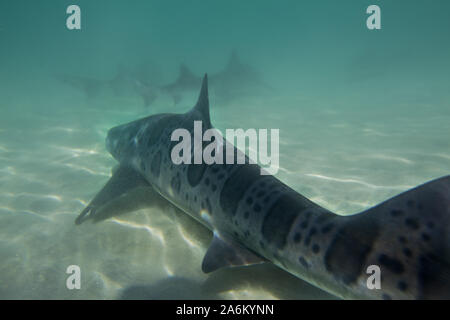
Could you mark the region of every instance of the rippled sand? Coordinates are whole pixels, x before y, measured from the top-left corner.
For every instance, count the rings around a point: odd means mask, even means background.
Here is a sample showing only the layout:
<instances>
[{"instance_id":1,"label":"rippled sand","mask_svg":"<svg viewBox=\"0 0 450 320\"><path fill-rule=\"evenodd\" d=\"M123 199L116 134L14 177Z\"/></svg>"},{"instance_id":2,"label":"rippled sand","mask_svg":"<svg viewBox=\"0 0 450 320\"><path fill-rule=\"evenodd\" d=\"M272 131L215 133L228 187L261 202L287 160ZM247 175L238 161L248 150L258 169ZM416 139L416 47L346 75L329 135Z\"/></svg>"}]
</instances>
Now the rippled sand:
<instances>
[{"instance_id":1,"label":"rippled sand","mask_svg":"<svg viewBox=\"0 0 450 320\"><path fill-rule=\"evenodd\" d=\"M0 299L195 299L199 298L252 299L333 299L330 295L313 287L270 264L224 270L207 275L201 273L201 263L211 236L210 232L172 207L151 203L151 191L139 190L117 206L120 215L96 224L74 225L74 219L108 179L115 162L104 148L104 139L109 128L151 113L188 110L180 107L164 108L164 101L150 111L144 110L138 99L104 96L94 100L81 100L63 105L52 102L48 106L23 99L2 106L0 144ZM315 202L339 214L359 212L407 189L450 172L449 114L432 113L428 118L399 112L391 117L381 119L363 110L340 109L336 106L289 97L284 99L246 101L243 106L237 103L221 108L212 104L213 123L219 128L280 128L280 179ZM81 290L68 290L65 285L68 265L79 265L82 273Z\"/></svg>"}]
</instances>

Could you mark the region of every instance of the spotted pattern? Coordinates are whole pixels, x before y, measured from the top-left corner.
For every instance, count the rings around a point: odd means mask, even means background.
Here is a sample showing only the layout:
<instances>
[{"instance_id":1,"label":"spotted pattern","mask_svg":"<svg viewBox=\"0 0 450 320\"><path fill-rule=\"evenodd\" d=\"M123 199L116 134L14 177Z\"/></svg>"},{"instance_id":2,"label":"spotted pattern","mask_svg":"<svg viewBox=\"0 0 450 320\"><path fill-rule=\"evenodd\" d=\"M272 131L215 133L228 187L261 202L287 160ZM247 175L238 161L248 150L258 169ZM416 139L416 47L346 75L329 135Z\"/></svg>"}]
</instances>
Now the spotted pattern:
<instances>
[{"instance_id":1,"label":"spotted pattern","mask_svg":"<svg viewBox=\"0 0 450 320\"><path fill-rule=\"evenodd\" d=\"M311 242L312 238L317 233L317 229L314 227L312 227L309 232L306 238L305 239L304 244L305 246L309 246Z\"/></svg>"},{"instance_id":2,"label":"spotted pattern","mask_svg":"<svg viewBox=\"0 0 450 320\"><path fill-rule=\"evenodd\" d=\"M398 209L395 209L391 211L391 216L396 217L398 217L403 215L403 211Z\"/></svg>"},{"instance_id":3,"label":"spotted pattern","mask_svg":"<svg viewBox=\"0 0 450 320\"><path fill-rule=\"evenodd\" d=\"M427 233L422 233L422 234L421 236L423 241L428 242L429 242L431 238L430 237Z\"/></svg>"},{"instance_id":4,"label":"spotted pattern","mask_svg":"<svg viewBox=\"0 0 450 320\"><path fill-rule=\"evenodd\" d=\"M296 194L290 192L282 195L269 209L264 219L262 226L262 235L268 242L273 244L280 250L286 246L286 238L293 223L300 213L306 209L307 204L304 202L302 197Z\"/></svg>"},{"instance_id":5,"label":"spotted pattern","mask_svg":"<svg viewBox=\"0 0 450 320\"><path fill-rule=\"evenodd\" d=\"M312 252L316 254L318 254L320 251L320 246L316 244L315 243L312 247Z\"/></svg>"},{"instance_id":6,"label":"spotted pattern","mask_svg":"<svg viewBox=\"0 0 450 320\"><path fill-rule=\"evenodd\" d=\"M392 272L396 274L402 274L405 270L403 263L397 259L390 257L389 256L385 254L381 254L378 259L378 261L381 265L385 267Z\"/></svg>"},{"instance_id":7,"label":"spotted pattern","mask_svg":"<svg viewBox=\"0 0 450 320\"><path fill-rule=\"evenodd\" d=\"M156 177L158 177L160 173L161 161L161 152L157 152L153 158L151 162L150 170L152 174Z\"/></svg>"},{"instance_id":8,"label":"spotted pattern","mask_svg":"<svg viewBox=\"0 0 450 320\"><path fill-rule=\"evenodd\" d=\"M347 220L337 232L332 241L325 254L325 265L327 270L333 274L336 279L346 284L350 284L357 280L364 268L367 257L371 250L374 242L379 233L379 227L377 221L368 215L356 215L358 216L343 217L342 220Z\"/></svg>"},{"instance_id":9,"label":"spotted pattern","mask_svg":"<svg viewBox=\"0 0 450 320\"><path fill-rule=\"evenodd\" d=\"M176 193L179 193L180 191L181 182L180 179L179 174L178 174L172 178L171 182L171 186L172 190Z\"/></svg>"},{"instance_id":10,"label":"spotted pattern","mask_svg":"<svg viewBox=\"0 0 450 320\"><path fill-rule=\"evenodd\" d=\"M334 224L332 223L328 223L328 224L324 226L321 230L322 234L326 234L333 230Z\"/></svg>"},{"instance_id":11,"label":"spotted pattern","mask_svg":"<svg viewBox=\"0 0 450 320\"><path fill-rule=\"evenodd\" d=\"M294 243L300 243L302 239L302 237L301 233L296 233L293 240L294 240Z\"/></svg>"},{"instance_id":12,"label":"spotted pattern","mask_svg":"<svg viewBox=\"0 0 450 320\"><path fill-rule=\"evenodd\" d=\"M309 264L308 263L305 259L304 257L299 257L299 261L302 266L307 269L309 268Z\"/></svg>"},{"instance_id":13,"label":"spotted pattern","mask_svg":"<svg viewBox=\"0 0 450 320\"><path fill-rule=\"evenodd\" d=\"M412 249L406 248L404 248L403 251L404 255L409 258L411 258L413 254L411 250Z\"/></svg>"},{"instance_id":14,"label":"spotted pattern","mask_svg":"<svg viewBox=\"0 0 450 320\"><path fill-rule=\"evenodd\" d=\"M188 179L189 184L193 187L197 186L201 181L207 167L207 164L203 163L201 164L192 164L188 165L187 177Z\"/></svg>"},{"instance_id":15,"label":"spotted pattern","mask_svg":"<svg viewBox=\"0 0 450 320\"><path fill-rule=\"evenodd\" d=\"M450 299L450 292L448 289L449 280L448 279L448 271L450 268L450 262L447 260L441 258L445 256L443 247L438 246L435 250L437 250L438 255L431 253L423 254L418 257L418 278L419 292L418 299Z\"/></svg>"},{"instance_id":16,"label":"spotted pattern","mask_svg":"<svg viewBox=\"0 0 450 320\"><path fill-rule=\"evenodd\" d=\"M413 218L409 218L405 219L405 222L406 226L413 230L415 230L419 229L419 224L417 220Z\"/></svg>"}]
</instances>

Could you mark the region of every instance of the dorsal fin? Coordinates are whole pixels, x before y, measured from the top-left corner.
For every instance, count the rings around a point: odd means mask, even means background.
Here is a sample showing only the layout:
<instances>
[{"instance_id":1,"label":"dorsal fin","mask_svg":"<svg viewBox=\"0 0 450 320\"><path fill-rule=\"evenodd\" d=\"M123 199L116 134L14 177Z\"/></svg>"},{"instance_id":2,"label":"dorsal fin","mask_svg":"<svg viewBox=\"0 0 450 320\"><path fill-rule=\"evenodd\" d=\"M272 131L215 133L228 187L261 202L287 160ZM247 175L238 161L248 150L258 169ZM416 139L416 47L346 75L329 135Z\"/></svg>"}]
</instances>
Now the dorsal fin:
<instances>
[{"instance_id":1,"label":"dorsal fin","mask_svg":"<svg viewBox=\"0 0 450 320\"><path fill-rule=\"evenodd\" d=\"M204 119L210 122L209 104L208 91L208 78L206 73L203 78L202 83L201 89L198 100L195 106L194 105L194 110L197 110L202 115Z\"/></svg>"}]
</instances>

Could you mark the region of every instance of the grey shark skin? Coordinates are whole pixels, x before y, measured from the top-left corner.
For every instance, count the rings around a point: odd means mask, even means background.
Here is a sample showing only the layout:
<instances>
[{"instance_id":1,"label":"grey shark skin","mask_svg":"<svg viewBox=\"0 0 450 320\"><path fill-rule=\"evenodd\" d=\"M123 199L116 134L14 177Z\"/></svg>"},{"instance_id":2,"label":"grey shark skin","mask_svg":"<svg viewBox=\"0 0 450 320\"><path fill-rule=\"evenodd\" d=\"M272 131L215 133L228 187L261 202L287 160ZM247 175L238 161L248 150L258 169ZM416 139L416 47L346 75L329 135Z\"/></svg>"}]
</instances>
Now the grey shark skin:
<instances>
[{"instance_id":1,"label":"grey shark skin","mask_svg":"<svg viewBox=\"0 0 450 320\"><path fill-rule=\"evenodd\" d=\"M171 149L177 142L171 141L171 134L175 129L184 128L192 133L195 120L203 121L203 131L211 127L207 87L207 78L205 74L199 99L195 107L184 114L158 114L113 128L108 133L106 142L108 150L121 165L105 187L94 199L77 219L76 224L95 216L96 209L113 198L119 196L134 186L150 185L161 195L214 232L214 237L202 263L203 272L210 272L223 267L255 264L269 261L304 280L342 298L371 299L441 299L450 298L450 176L440 178L403 193L359 214L348 216L339 216L312 202L271 175L261 175L261 168L255 164L173 164L171 160ZM367 280L370 275L366 273L369 265L378 265L381 270L381 289L367 289Z\"/></svg>"}]
</instances>

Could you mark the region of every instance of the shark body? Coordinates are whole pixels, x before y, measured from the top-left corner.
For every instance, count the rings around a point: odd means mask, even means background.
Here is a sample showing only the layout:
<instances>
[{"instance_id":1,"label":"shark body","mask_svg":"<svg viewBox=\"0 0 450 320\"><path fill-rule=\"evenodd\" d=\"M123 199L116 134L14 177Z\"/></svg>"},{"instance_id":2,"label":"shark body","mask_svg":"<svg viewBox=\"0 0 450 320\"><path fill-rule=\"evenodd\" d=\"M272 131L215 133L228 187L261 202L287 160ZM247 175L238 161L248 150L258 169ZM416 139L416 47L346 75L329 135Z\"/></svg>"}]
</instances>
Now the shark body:
<instances>
[{"instance_id":1,"label":"shark body","mask_svg":"<svg viewBox=\"0 0 450 320\"><path fill-rule=\"evenodd\" d=\"M177 78L173 81L166 84L162 84L162 74L158 67L149 61L141 64L134 68L127 67L121 64L112 78L103 80L85 76L80 76L64 74L56 75L56 78L64 84L83 92L86 97L90 99L99 95L99 93L105 90L112 90L115 95L120 96L132 94L139 96L142 100L144 107L152 106L156 99L163 95L168 95L173 101L176 106L188 95L195 94L202 81L201 76L195 75L188 66L184 64L180 65ZM220 104L226 104L241 98L251 95L251 93L259 93L271 89L263 80L261 75L257 70L250 66L241 62L236 52L233 51L225 67L221 70L210 77L210 81L214 89L214 94L216 101Z\"/></svg>"},{"instance_id":2,"label":"shark body","mask_svg":"<svg viewBox=\"0 0 450 320\"><path fill-rule=\"evenodd\" d=\"M214 235L203 261L202 268L204 272L211 272L223 267L247 265L265 262L270 262L306 281L342 298L399 299L419 299L450 298L450 176L435 180L403 193L359 214L348 216L339 216L309 200L271 175L261 175L261 168L255 164L185 164L175 165L171 160L171 151L176 142L170 140L174 129L183 128L193 133L195 121L202 121L204 130L212 128L209 112L207 79L205 75L198 101L194 108L183 114L158 114L113 128L108 133L106 141L107 149L119 163L119 167L108 182L76 220L77 224L96 216L97 209L136 186L148 185L166 199L213 231ZM380 266L381 273L381 289L369 289L367 285L367 268L372 265ZM235 156L241 151L234 149Z\"/></svg>"},{"instance_id":3,"label":"shark body","mask_svg":"<svg viewBox=\"0 0 450 320\"><path fill-rule=\"evenodd\" d=\"M251 66L241 62L237 52L233 50L227 63L223 69L209 76L209 80L213 89L216 101L220 104L226 104L236 100L247 96L252 93L260 93L271 88L264 82L261 74ZM177 105L187 93L196 92L201 82L201 77L195 74L186 65L182 64L179 68L179 73L176 80L162 87L162 91L170 95Z\"/></svg>"}]
</instances>

